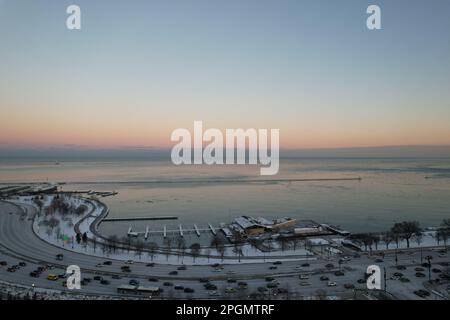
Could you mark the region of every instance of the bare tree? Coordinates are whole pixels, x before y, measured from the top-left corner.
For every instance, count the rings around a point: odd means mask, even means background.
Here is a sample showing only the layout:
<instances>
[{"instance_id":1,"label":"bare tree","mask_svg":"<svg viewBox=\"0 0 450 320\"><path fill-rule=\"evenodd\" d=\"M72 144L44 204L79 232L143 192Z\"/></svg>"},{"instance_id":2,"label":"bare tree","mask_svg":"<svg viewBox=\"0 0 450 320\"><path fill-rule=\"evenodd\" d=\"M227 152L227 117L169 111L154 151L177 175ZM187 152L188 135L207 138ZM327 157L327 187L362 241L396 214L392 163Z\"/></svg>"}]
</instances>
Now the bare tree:
<instances>
[{"instance_id":1,"label":"bare tree","mask_svg":"<svg viewBox=\"0 0 450 320\"><path fill-rule=\"evenodd\" d=\"M190 246L190 250L193 257L194 263L195 265L195 258L199 256L201 247L200 244L196 243L195 243Z\"/></svg>"},{"instance_id":2,"label":"bare tree","mask_svg":"<svg viewBox=\"0 0 450 320\"><path fill-rule=\"evenodd\" d=\"M410 246L410 239L416 234L420 232L421 232L421 230L419 222L415 221L404 221L399 223L395 223L391 230L392 233L399 235L406 240L407 244L407 248L411 247Z\"/></svg>"},{"instance_id":3,"label":"bare tree","mask_svg":"<svg viewBox=\"0 0 450 320\"><path fill-rule=\"evenodd\" d=\"M153 260L155 255L158 249L158 247L157 243L153 242L152 242L147 245L152 262Z\"/></svg>"}]
</instances>

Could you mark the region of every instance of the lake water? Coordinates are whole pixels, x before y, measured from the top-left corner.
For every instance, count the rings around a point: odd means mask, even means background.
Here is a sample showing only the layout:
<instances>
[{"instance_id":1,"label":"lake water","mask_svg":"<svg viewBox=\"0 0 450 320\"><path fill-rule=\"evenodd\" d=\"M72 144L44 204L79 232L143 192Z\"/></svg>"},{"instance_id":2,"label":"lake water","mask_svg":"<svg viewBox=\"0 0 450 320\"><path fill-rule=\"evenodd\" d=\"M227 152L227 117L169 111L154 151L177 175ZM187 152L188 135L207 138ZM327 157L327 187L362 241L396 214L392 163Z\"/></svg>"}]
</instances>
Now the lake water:
<instances>
[{"instance_id":1,"label":"lake water","mask_svg":"<svg viewBox=\"0 0 450 320\"><path fill-rule=\"evenodd\" d=\"M423 227L438 225L443 218L450 218L450 159L290 159L281 161L279 174L275 176L260 176L258 166L175 166L170 163L154 161L90 161L62 162L58 165L53 162L0 162L0 183L50 181L67 183L62 190L75 190L118 191L119 195L101 199L111 208L110 217L176 215L180 220L163 222L170 228L176 228L180 222L187 228L195 223L201 228L210 223L217 226L220 222L228 222L234 217L241 215L272 217L288 216L300 219L311 219L321 223L331 223L352 231L376 231L388 229L395 221L418 220ZM127 232L130 222L102 223L101 230L106 233ZM361 177L361 181L303 181L295 182L275 181L280 179L352 178ZM131 224L136 230L143 231L148 222L138 222ZM159 228L158 223L152 223L152 227ZM262 179L273 179L273 181L257 181Z\"/></svg>"}]
</instances>

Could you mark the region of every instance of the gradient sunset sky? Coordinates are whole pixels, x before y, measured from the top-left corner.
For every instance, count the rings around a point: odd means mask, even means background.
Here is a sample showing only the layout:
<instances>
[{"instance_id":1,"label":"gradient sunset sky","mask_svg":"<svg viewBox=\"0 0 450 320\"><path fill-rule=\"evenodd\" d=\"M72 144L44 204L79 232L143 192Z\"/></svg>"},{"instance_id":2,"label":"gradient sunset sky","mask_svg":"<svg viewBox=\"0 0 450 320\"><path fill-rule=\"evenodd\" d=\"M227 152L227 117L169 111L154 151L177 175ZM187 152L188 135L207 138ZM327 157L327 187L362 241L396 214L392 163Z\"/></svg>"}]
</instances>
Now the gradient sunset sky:
<instances>
[{"instance_id":1,"label":"gradient sunset sky","mask_svg":"<svg viewBox=\"0 0 450 320\"><path fill-rule=\"evenodd\" d=\"M310 148L403 145L450 145L450 0L419 1L345 0L238 0L84 1L0 0L0 147L26 147L68 145L99 148L143 146L171 147L170 134L176 128L192 128L194 120L203 120L205 127L230 128L280 128L281 148ZM82 9L82 31L66 30L66 6L77 3ZM382 31L369 31L366 27L366 9L369 4L378 4L382 10Z\"/></svg>"}]
</instances>

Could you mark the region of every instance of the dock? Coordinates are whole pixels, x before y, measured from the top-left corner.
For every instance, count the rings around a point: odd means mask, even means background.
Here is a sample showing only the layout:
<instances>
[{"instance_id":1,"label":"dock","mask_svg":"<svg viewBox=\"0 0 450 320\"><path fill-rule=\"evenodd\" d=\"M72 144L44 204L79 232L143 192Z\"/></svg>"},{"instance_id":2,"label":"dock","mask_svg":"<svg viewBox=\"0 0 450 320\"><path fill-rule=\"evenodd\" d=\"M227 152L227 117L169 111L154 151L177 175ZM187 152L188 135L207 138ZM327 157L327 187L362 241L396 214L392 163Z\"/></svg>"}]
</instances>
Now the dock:
<instances>
[{"instance_id":1,"label":"dock","mask_svg":"<svg viewBox=\"0 0 450 320\"><path fill-rule=\"evenodd\" d=\"M183 237L183 231L182 226L180 223L179 228L180 236Z\"/></svg>"},{"instance_id":2,"label":"dock","mask_svg":"<svg viewBox=\"0 0 450 320\"><path fill-rule=\"evenodd\" d=\"M216 235L216 231L214 227L210 224L208 224L210 230L213 235Z\"/></svg>"},{"instance_id":3,"label":"dock","mask_svg":"<svg viewBox=\"0 0 450 320\"><path fill-rule=\"evenodd\" d=\"M102 220L105 222L124 221L137 221L156 220L176 220L179 218L176 216L155 216L151 217L135 217L111 218L106 218Z\"/></svg>"},{"instance_id":4,"label":"dock","mask_svg":"<svg viewBox=\"0 0 450 320\"><path fill-rule=\"evenodd\" d=\"M200 232L196 224L194 224L194 229L198 237L200 237Z\"/></svg>"}]
</instances>

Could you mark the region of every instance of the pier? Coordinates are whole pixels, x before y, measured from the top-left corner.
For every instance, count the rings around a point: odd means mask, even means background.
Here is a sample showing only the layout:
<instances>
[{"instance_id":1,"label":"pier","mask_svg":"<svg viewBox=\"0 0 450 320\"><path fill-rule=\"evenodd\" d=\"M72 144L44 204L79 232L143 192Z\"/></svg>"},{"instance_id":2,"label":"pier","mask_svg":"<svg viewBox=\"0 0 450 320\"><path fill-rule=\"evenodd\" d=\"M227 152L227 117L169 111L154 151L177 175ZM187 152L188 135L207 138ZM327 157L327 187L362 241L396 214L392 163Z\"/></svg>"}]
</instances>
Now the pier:
<instances>
[{"instance_id":1,"label":"pier","mask_svg":"<svg viewBox=\"0 0 450 320\"><path fill-rule=\"evenodd\" d=\"M102 220L105 222L124 221L137 221L156 220L176 220L179 218L176 216L156 216L152 217L133 217L113 218L106 218Z\"/></svg>"}]
</instances>

